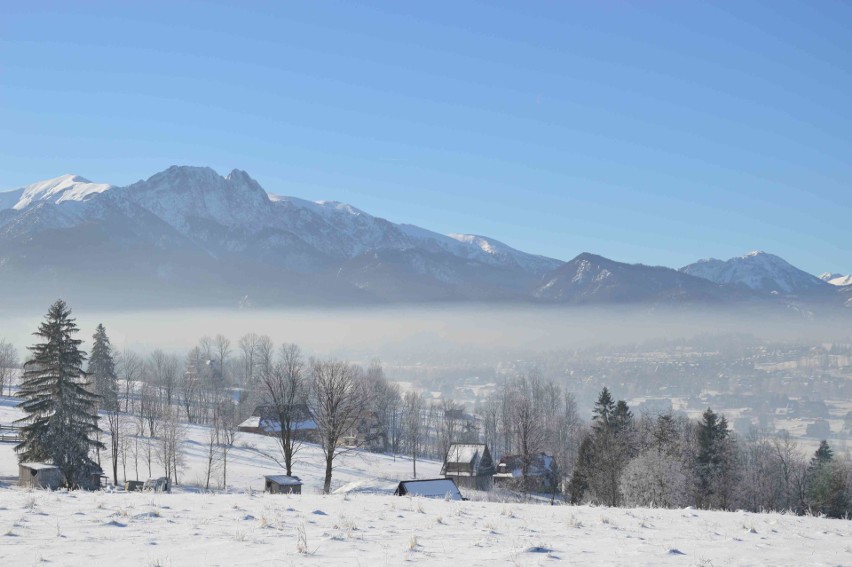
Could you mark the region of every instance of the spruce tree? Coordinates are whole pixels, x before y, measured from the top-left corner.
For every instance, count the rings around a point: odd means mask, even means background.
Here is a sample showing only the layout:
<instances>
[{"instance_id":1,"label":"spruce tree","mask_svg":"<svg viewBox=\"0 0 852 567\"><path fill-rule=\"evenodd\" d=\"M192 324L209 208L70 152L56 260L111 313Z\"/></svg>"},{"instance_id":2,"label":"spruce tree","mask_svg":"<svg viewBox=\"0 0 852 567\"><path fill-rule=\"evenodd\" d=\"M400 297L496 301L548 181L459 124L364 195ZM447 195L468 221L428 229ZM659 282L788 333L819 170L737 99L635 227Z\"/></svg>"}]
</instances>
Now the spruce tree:
<instances>
[{"instance_id":1,"label":"spruce tree","mask_svg":"<svg viewBox=\"0 0 852 567\"><path fill-rule=\"evenodd\" d=\"M90 450L104 446L91 437L99 431L96 412L98 396L87 389L86 373L81 369L86 355L79 347L81 341L73 338L78 329L67 305L59 299L50 308L38 330L33 334L42 340L29 348L32 357L24 364L23 382L17 396L24 399L18 406L28 415L16 421L24 424L22 430L23 441L15 447L20 462L47 461L57 466L63 474L66 488L75 488L96 465L90 457Z\"/></svg>"},{"instance_id":2,"label":"spruce tree","mask_svg":"<svg viewBox=\"0 0 852 567\"><path fill-rule=\"evenodd\" d=\"M93 337L93 344L88 367L88 374L93 385L94 393L100 397L99 403L101 408L108 411L113 411L117 409L118 405L117 378L110 342L103 325L99 324Z\"/></svg>"},{"instance_id":3,"label":"spruce tree","mask_svg":"<svg viewBox=\"0 0 852 567\"><path fill-rule=\"evenodd\" d=\"M118 461L121 429L120 424L117 377L110 342L103 325L99 324L93 337L93 344L88 367L88 373L93 392L99 396L99 406L106 414L108 427L110 435L110 449L113 477L113 482L117 484ZM100 451L98 451L98 463L100 464Z\"/></svg>"},{"instance_id":4,"label":"spruce tree","mask_svg":"<svg viewBox=\"0 0 852 567\"><path fill-rule=\"evenodd\" d=\"M826 440L822 440L810 463L806 473L806 490L809 507L812 511L827 515L829 517L840 518L848 515L851 504L846 470L843 463L835 462L832 451Z\"/></svg>"},{"instance_id":5,"label":"spruce tree","mask_svg":"<svg viewBox=\"0 0 852 567\"><path fill-rule=\"evenodd\" d=\"M816 468L833 460L833 452L826 440L822 440L811 461L810 468Z\"/></svg>"},{"instance_id":6,"label":"spruce tree","mask_svg":"<svg viewBox=\"0 0 852 567\"><path fill-rule=\"evenodd\" d=\"M734 465L734 450L733 441L729 435L727 420L724 416L720 416L708 408L702 416L702 421L698 424L697 433L698 450L695 460L695 469L697 480L697 486L700 506L707 508L714 507L727 508L735 474Z\"/></svg>"},{"instance_id":7,"label":"spruce tree","mask_svg":"<svg viewBox=\"0 0 852 567\"><path fill-rule=\"evenodd\" d=\"M615 403L608 388L604 387L601 391L593 409L593 427L597 430L604 428L609 429L611 425L611 421L612 415L615 410Z\"/></svg>"},{"instance_id":8,"label":"spruce tree","mask_svg":"<svg viewBox=\"0 0 852 567\"><path fill-rule=\"evenodd\" d=\"M623 400L619 400L616 404L611 416L611 422L616 434L620 434L632 427L633 415L627 403Z\"/></svg>"}]
</instances>

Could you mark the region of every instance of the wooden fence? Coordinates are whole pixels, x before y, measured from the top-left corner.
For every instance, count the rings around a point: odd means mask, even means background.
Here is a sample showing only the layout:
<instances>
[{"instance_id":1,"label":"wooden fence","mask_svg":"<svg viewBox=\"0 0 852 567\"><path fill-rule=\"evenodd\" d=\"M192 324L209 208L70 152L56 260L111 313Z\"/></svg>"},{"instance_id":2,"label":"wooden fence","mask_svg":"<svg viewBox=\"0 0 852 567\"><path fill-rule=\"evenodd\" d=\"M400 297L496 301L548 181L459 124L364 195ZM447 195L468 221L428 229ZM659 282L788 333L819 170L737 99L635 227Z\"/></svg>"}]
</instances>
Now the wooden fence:
<instances>
[{"instance_id":1,"label":"wooden fence","mask_svg":"<svg viewBox=\"0 0 852 567\"><path fill-rule=\"evenodd\" d=\"M23 440L21 434L21 428L16 426L0 425L0 443L19 443Z\"/></svg>"}]
</instances>

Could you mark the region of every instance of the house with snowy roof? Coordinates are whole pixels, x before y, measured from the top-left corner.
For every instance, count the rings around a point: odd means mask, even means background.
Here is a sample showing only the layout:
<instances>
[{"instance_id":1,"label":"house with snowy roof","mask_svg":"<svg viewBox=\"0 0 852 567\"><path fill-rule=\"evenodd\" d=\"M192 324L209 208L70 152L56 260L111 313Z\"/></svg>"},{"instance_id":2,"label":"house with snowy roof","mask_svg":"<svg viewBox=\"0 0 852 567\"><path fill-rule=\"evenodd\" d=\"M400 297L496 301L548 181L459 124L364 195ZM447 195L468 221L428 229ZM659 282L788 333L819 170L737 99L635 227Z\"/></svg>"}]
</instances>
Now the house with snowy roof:
<instances>
[{"instance_id":1,"label":"house with snowy roof","mask_svg":"<svg viewBox=\"0 0 852 567\"><path fill-rule=\"evenodd\" d=\"M526 475L524 471L524 459L522 455L504 455L498 463L493 479L494 485L534 492L551 492L557 481L555 462L553 457L542 452L531 457L526 467Z\"/></svg>"},{"instance_id":2,"label":"house with snowy roof","mask_svg":"<svg viewBox=\"0 0 852 567\"><path fill-rule=\"evenodd\" d=\"M492 485L492 476L495 472L493 460L486 444L482 443L452 443L447 452L440 474L447 478L452 478L458 487L479 490L490 490Z\"/></svg>"},{"instance_id":3,"label":"house with snowy roof","mask_svg":"<svg viewBox=\"0 0 852 567\"><path fill-rule=\"evenodd\" d=\"M279 436L281 429L281 425L272 406L268 405L260 405L255 407L252 415L238 425L237 431L272 436ZM298 439L310 442L316 442L317 425L311 418L309 410L304 403L293 406L294 421L292 425L293 431Z\"/></svg>"}]
</instances>

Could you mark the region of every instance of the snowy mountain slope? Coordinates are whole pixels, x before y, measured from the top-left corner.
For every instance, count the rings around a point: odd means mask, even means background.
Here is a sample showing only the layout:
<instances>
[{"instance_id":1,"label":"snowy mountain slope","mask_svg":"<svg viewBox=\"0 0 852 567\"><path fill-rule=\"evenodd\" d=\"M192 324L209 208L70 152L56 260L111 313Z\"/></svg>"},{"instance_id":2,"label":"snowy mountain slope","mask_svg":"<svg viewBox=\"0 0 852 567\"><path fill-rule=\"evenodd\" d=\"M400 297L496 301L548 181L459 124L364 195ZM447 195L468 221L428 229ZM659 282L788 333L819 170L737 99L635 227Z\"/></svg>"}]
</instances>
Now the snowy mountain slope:
<instances>
[{"instance_id":1,"label":"snowy mountain slope","mask_svg":"<svg viewBox=\"0 0 852 567\"><path fill-rule=\"evenodd\" d=\"M818 277L823 281L832 285L839 286L843 286L852 285L852 275L847 275L831 273L825 272Z\"/></svg>"},{"instance_id":2,"label":"snowy mountain slope","mask_svg":"<svg viewBox=\"0 0 852 567\"><path fill-rule=\"evenodd\" d=\"M278 219L280 225L301 236L312 245L330 255L338 254L351 259L373 250L401 250L416 249L426 252L447 252L459 258L499 268L521 271L534 276L539 276L561 265L563 261L521 252L493 239L480 236L451 234L447 236L413 225L396 224L346 204L333 201L323 201L313 202L293 197L270 195L271 200L284 212Z\"/></svg>"},{"instance_id":3,"label":"snowy mountain slope","mask_svg":"<svg viewBox=\"0 0 852 567\"><path fill-rule=\"evenodd\" d=\"M725 261L714 259L701 260L680 269L681 272L720 284L739 284L757 291L796 295L827 289L827 284L816 277L796 268L777 256L763 252L755 251L742 256Z\"/></svg>"},{"instance_id":4,"label":"snowy mountain slope","mask_svg":"<svg viewBox=\"0 0 852 567\"><path fill-rule=\"evenodd\" d=\"M272 204L259 184L242 171L235 169L224 178L210 168L203 167L173 166L164 171L119 190L127 198L159 217L184 234L191 235L193 231L192 222L199 220L209 221L228 228L249 231L269 226L271 219Z\"/></svg>"},{"instance_id":5,"label":"snowy mountain slope","mask_svg":"<svg viewBox=\"0 0 852 567\"><path fill-rule=\"evenodd\" d=\"M57 204L67 201L82 201L112 188L110 184L95 183L76 175L67 174L59 177L39 182L20 188L0 193L0 209L11 208L17 210L21 210L40 202L47 202Z\"/></svg>"},{"instance_id":6,"label":"snowy mountain slope","mask_svg":"<svg viewBox=\"0 0 852 567\"><path fill-rule=\"evenodd\" d=\"M411 248L404 250L373 250L343 263L336 277L350 282L358 288L395 301L415 302L424 301L456 301L460 300L481 301L516 300L528 297L530 287L539 280L524 272L460 258L444 250L426 251L419 248Z\"/></svg>"},{"instance_id":7,"label":"snowy mountain slope","mask_svg":"<svg viewBox=\"0 0 852 567\"><path fill-rule=\"evenodd\" d=\"M384 219L370 215L350 205L332 201L322 201L314 202L294 197L270 195L275 213L275 220L278 226L300 236L306 242L327 255L341 259L351 259L370 250L381 249L402 250L416 246L396 225Z\"/></svg>"},{"instance_id":8,"label":"snowy mountain slope","mask_svg":"<svg viewBox=\"0 0 852 567\"><path fill-rule=\"evenodd\" d=\"M535 290L535 296L541 299L567 303L642 302L653 302L716 301L739 298L735 291L707 281L669 268L621 263L589 253L583 253L546 276L542 285Z\"/></svg>"}]
</instances>

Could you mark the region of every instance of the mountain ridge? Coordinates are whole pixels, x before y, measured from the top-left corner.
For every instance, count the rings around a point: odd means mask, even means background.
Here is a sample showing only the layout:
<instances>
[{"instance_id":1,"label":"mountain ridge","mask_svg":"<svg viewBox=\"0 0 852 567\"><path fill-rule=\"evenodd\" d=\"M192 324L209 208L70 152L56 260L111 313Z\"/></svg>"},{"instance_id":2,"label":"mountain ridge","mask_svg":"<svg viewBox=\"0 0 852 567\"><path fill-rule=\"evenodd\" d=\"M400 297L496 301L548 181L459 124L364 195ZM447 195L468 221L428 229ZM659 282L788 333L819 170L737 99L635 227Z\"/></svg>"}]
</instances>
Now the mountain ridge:
<instances>
[{"instance_id":1,"label":"mountain ridge","mask_svg":"<svg viewBox=\"0 0 852 567\"><path fill-rule=\"evenodd\" d=\"M0 290L97 294L99 282L108 281L118 296L128 290L183 301L196 296L216 303L271 304L299 302L342 303L450 301L507 301L560 303L631 302L672 303L764 300L773 286L745 285L739 275L720 282L693 272L720 270L721 260L704 260L678 270L618 262L586 252L567 262L521 251L489 236L457 233L444 235L418 226L394 223L343 202L309 200L270 193L246 172L235 168L224 177L209 167L173 166L124 187L92 182L80 176L66 175L0 193ZM788 299L797 296L792 282L816 280L815 293L830 296L826 288L839 289L809 275L773 283ZM761 253L743 255L787 272L805 274L777 257ZM764 282L756 276L747 282Z\"/></svg>"}]
</instances>

